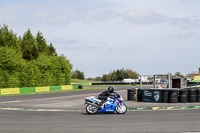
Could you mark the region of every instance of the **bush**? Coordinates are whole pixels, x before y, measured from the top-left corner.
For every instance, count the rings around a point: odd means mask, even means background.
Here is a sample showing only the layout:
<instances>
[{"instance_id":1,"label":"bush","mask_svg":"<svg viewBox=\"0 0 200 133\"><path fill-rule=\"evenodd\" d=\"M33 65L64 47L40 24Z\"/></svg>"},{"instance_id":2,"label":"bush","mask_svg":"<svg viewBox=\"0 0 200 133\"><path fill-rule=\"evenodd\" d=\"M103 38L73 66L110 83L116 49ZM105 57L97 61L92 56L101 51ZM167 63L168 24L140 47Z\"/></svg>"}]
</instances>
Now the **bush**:
<instances>
[{"instance_id":1,"label":"bush","mask_svg":"<svg viewBox=\"0 0 200 133\"><path fill-rule=\"evenodd\" d=\"M37 60L33 60L26 62L17 54L15 50L4 47L0 47L0 88L21 87L30 87L41 86L62 85L67 85L71 83L71 72L72 66L67 59L63 56L53 56L49 57L44 55L40 56Z\"/></svg>"},{"instance_id":2,"label":"bush","mask_svg":"<svg viewBox=\"0 0 200 133\"><path fill-rule=\"evenodd\" d=\"M71 83L71 72L72 66L69 61L63 55L57 56L56 50L51 43L49 47L44 38L39 31L35 40L35 36L34 38L29 28L22 37L17 38L16 34L12 30L8 30L8 28L5 24L4 27L0 28L0 88L21 87L29 87L57 85L67 85Z\"/></svg>"}]
</instances>

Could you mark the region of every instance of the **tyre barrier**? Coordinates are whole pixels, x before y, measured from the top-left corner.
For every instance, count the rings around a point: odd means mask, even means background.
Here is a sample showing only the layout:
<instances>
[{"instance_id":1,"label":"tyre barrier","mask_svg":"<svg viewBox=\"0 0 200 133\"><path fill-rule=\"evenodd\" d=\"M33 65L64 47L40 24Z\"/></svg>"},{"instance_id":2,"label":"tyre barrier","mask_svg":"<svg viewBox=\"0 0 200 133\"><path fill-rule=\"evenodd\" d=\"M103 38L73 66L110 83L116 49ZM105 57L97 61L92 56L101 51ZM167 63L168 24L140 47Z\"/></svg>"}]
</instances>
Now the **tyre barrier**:
<instances>
[{"instance_id":1,"label":"tyre barrier","mask_svg":"<svg viewBox=\"0 0 200 133\"><path fill-rule=\"evenodd\" d=\"M191 102L196 102L196 89L194 88L188 88L188 102L193 103Z\"/></svg>"},{"instance_id":2,"label":"tyre barrier","mask_svg":"<svg viewBox=\"0 0 200 133\"><path fill-rule=\"evenodd\" d=\"M127 100L135 100L136 90L137 89L128 89L127 92Z\"/></svg>"},{"instance_id":3,"label":"tyre barrier","mask_svg":"<svg viewBox=\"0 0 200 133\"><path fill-rule=\"evenodd\" d=\"M187 103L188 101L188 90L186 89L181 89L180 91L179 89L179 93L178 102L181 103Z\"/></svg>"},{"instance_id":4,"label":"tyre barrier","mask_svg":"<svg viewBox=\"0 0 200 133\"><path fill-rule=\"evenodd\" d=\"M178 103L178 89L171 89L173 90L169 90L168 101L170 103Z\"/></svg>"},{"instance_id":5,"label":"tyre barrier","mask_svg":"<svg viewBox=\"0 0 200 133\"><path fill-rule=\"evenodd\" d=\"M162 91L162 103L167 103L168 101L169 90L167 89L163 90Z\"/></svg>"},{"instance_id":6,"label":"tyre barrier","mask_svg":"<svg viewBox=\"0 0 200 133\"><path fill-rule=\"evenodd\" d=\"M196 93L196 102L200 102L200 88L197 88Z\"/></svg>"},{"instance_id":7,"label":"tyre barrier","mask_svg":"<svg viewBox=\"0 0 200 133\"><path fill-rule=\"evenodd\" d=\"M179 89L181 90L175 89L162 89L162 103L186 103L190 102L188 103L200 102L200 88L186 88L184 89ZM140 89L135 90L133 89L129 89L127 93L127 96L128 100L134 100L140 102L141 102L143 98L142 91L144 90Z\"/></svg>"},{"instance_id":8,"label":"tyre barrier","mask_svg":"<svg viewBox=\"0 0 200 133\"><path fill-rule=\"evenodd\" d=\"M78 89L83 89L83 85L78 85Z\"/></svg>"},{"instance_id":9,"label":"tyre barrier","mask_svg":"<svg viewBox=\"0 0 200 133\"><path fill-rule=\"evenodd\" d=\"M142 102L142 89L137 89L137 100L138 102Z\"/></svg>"}]
</instances>

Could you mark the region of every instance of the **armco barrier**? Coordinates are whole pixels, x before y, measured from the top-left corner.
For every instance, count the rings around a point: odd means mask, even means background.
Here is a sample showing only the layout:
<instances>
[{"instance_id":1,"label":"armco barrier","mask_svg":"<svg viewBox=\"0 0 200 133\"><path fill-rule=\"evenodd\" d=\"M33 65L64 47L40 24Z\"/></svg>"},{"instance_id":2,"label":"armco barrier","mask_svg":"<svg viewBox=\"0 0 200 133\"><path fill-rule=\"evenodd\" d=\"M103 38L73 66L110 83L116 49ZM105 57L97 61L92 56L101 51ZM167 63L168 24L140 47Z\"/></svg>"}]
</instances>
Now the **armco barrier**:
<instances>
[{"instance_id":1,"label":"armco barrier","mask_svg":"<svg viewBox=\"0 0 200 133\"><path fill-rule=\"evenodd\" d=\"M128 85L132 84L133 85L137 85L141 83L139 82L133 82L129 83L123 82L104 82L100 83L91 83L91 85ZM153 85L153 82L142 82L143 85Z\"/></svg>"},{"instance_id":2,"label":"armco barrier","mask_svg":"<svg viewBox=\"0 0 200 133\"><path fill-rule=\"evenodd\" d=\"M92 85L129 85L131 83L124 83L110 82L106 82L104 83L92 83Z\"/></svg>"},{"instance_id":3,"label":"armco barrier","mask_svg":"<svg viewBox=\"0 0 200 133\"><path fill-rule=\"evenodd\" d=\"M55 86L39 87L32 87L16 88L1 88L0 91L0 95L7 95L22 94L38 93L45 92L52 92L64 90L76 90L78 89L78 85L64 85L62 86Z\"/></svg>"}]
</instances>

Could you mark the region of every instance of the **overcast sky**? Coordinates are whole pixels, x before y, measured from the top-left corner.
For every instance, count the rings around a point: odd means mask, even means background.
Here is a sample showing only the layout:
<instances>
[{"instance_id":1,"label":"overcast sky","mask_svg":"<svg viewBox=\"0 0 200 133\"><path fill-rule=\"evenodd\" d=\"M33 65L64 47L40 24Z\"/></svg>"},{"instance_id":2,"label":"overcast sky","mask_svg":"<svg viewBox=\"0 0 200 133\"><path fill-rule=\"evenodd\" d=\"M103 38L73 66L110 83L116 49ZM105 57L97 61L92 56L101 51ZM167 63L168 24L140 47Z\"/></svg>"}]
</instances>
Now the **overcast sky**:
<instances>
[{"instance_id":1,"label":"overcast sky","mask_svg":"<svg viewBox=\"0 0 200 133\"><path fill-rule=\"evenodd\" d=\"M141 74L162 74L180 72L185 75L193 71L198 71L200 56L200 0L0 0L0 25L6 24L18 35L23 36L29 27L35 37L38 31L42 32L48 43L52 42L56 49L59 55L64 54L70 61L73 65L74 70L78 69L84 72L86 78L91 77L101 76L108 73L113 70L124 68L129 68Z\"/></svg>"}]
</instances>

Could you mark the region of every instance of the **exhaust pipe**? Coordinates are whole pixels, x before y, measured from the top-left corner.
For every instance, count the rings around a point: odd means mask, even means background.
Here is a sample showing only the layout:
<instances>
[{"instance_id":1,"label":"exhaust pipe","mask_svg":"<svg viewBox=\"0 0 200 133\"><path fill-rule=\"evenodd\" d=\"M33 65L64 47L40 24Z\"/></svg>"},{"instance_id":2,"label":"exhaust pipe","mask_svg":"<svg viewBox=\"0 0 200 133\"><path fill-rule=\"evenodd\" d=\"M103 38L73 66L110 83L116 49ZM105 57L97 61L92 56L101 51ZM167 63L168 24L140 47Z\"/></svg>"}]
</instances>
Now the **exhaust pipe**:
<instances>
[{"instance_id":1,"label":"exhaust pipe","mask_svg":"<svg viewBox=\"0 0 200 133\"><path fill-rule=\"evenodd\" d=\"M94 106L97 107L97 105L93 103L87 102L84 104L89 104Z\"/></svg>"}]
</instances>

